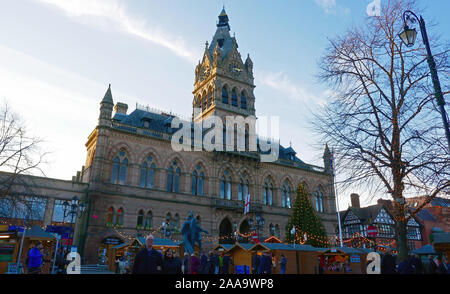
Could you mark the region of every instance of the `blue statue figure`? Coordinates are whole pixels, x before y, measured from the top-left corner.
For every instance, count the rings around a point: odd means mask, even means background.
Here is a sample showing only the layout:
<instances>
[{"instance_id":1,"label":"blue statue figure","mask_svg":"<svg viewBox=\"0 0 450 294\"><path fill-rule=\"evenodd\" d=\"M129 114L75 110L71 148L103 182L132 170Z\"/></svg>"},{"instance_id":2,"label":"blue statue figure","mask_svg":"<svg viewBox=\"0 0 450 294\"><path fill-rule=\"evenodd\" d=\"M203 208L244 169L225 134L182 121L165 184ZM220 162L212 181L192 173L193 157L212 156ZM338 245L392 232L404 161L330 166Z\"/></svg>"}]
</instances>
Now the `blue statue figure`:
<instances>
[{"instance_id":1,"label":"blue statue figure","mask_svg":"<svg viewBox=\"0 0 450 294\"><path fill-rule=\"evenodd\" d=\"M207 233L208 235L208 232L202 229L193 215L193 212L191 211L188 217L182 227L181 231L183 235L184 249L184 251L189 253L190 256L193 253L195 244L196 243L198 244L200 251L201 249L201 232Z\"/></svg>"}]
</instances>

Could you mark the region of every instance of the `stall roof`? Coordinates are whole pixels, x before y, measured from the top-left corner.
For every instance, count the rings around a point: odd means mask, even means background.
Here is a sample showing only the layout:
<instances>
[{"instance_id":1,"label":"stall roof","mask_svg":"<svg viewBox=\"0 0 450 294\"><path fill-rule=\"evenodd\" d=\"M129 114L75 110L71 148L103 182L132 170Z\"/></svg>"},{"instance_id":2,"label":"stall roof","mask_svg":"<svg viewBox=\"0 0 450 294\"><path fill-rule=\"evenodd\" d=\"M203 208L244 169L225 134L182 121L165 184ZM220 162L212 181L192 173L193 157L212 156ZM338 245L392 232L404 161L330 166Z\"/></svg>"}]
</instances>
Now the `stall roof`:
<instances>
[{"instance_id":1,"label":"stall roof","mask_svg":"<svg viewBox=\"0 0 450 294\"><path fill-rule=\"evenodd\" d=\"M230 251L234 249L235 248L239 247L245 250L245 251L249 251L254 245L253 243L237 243L233 245L228 251Z\"/></svg>"},{"instance_id":2,"label":"stall roof","mask_svg":"<svg viewBox=\"0 0 450 294\"><path fill-rule=\"evenodd\" d=\"M250 250L254 250L259 247L261 247L266 250L277 250L296 251L317 251L317 249L309 245L307 245L295 244L295 248L293 244L277 243L257 243L259 244L254 244L250 249Z\"/></svg>"},{"instance_id":3,"label":"stall roof","mask_svg":"<svg viewBox=\"0 0 450 294\"><path fill-rule=\"evenodd\" d=\"M425 245L420 248L414 250L410 253L422 255L437 254L432 245L430 244L426 244L428 245Z\"/></svg>"},{"instance_id":4,"label":"stall roof","mask_svg":"<svg viewBox=\"0 0 450 294\"><path fill-rule=\"evenodd\" d=\"M49 240L56 239L56 237L52 234L47 232L37 225L36 225L31 228L32 229L27 229L25 233L25 238L31 238L41 240ZM23 234L23 232L19 232L18 235L19 236L21 237Z\"/></svg>"},{"instance_id":5,"label":"stall roof","mask_svg":"<svg viewBox=\"0 0 450 294\"><path fill-rule=\"evenodd\" d=\"M117 245L113 247L111 248L113 249L120 249L124 247L130 246L130 243L122 243Z\"/></svg>"},{"instance_id":6,"label":"stall roof","mask_svg":"<svg viewBox=\"0 0 450 294\"><path fill-rule=\"evenodd\" d=\"M226 251L228 251L233 247L234 247L235 244L220 244L216 246L215 249L216 250L220 249L218 248L222 248Z\"/></svg>"},{"instance_id":7,"label":"stall roof","mask_svg":"<svg viewBox=\"0 0 450 294\"><path fill-rule=\"evenodd\" d=\"M442 232L443 233L439 232L441 233L432 233L433 243L434 244L450 244L450 233Z\"/></svg>"},{"instance_id":8,"label":"stall roof","mask_svg":"<svg viewBox=\"0 0 450 294\"><path fill-rule=\"evenodd\" d=\"M177 247L183 242L175 241L174 241L170 239L154 238L154 246L164 246ZM138 237L136 238L141 245L144 246L146 237Z\"/></svg>"}]
</instances>

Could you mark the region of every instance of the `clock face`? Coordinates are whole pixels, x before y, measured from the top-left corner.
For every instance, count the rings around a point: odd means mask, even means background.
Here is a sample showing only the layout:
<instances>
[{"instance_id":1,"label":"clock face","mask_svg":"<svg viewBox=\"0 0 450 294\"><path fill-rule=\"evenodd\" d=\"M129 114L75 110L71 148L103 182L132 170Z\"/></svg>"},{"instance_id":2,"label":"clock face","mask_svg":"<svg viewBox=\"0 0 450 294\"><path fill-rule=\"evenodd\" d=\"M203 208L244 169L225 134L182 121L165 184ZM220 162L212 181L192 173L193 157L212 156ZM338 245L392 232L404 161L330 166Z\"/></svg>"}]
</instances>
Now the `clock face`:
<instances>
[{"instance_id":1,"label":"clock face","mask_svg":"<svg viewBox=\"0 0 450 294\"><path fill-rule=\"evenodd\" d=\"M234 76L236 77L239 76L242 70L238 64L236 63L230 63L228 67L229 72Z\"/></svg>"}]
</instances>

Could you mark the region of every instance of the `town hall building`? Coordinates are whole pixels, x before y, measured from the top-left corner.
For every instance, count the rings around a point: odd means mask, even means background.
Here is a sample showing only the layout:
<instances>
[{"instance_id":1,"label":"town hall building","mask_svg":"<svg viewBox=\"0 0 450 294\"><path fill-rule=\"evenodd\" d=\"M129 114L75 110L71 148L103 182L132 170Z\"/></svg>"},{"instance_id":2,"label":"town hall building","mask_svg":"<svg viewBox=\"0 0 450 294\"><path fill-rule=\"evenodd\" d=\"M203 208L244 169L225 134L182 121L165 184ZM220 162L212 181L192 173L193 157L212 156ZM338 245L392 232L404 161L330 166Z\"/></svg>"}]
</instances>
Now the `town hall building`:
<instances>
[{"instance_id":1,"label":"town hall building","mask_svg":"<svg viewBox=\"0 0 450 294\"><path fill-rule=\"evenodd\" d=\"M261 161L261 150L251 151L173 151L171 140L177 130L172 125L175 115L137 105L135 110L115 99L110 85L101 101L98 124L91 132L86 143L87 154L85 164L75 180L80 183L83 190L79 198L86 202L86 211L77 223L75 241L80 247L85 263L97 263L99 250L117 242L128 242L138 235L142 236L153 234L158 238L181 239L180 230L191 210L207 234L203 238L203 246L208 249L220 243L234 242L235 238L246 238L256 222L248 222L250 218L264 220L258 229L260 236L276 236L284 241L286 228L298 185L304 184L310 195L310 199L328 234L335 237L337 220L331 165L331 154L326 146L323 157L324 167L307 164L301 160L292 147L278 146L278 160L271 162ZM243 60L239 51L237 41L230 33L229 19L224 8L221 13L213 39L206 46L202 57L195 69L192 105L192 118L191 123L200 122L214 115L222 118L231 115L247 118L256 115L255 105L253 63L249 55ZM247 194L251 194L249 213L244 214L244 203ZM52 208L51 198L46 208ZM52 219L49 211L47 218Z\"/></svg>"}]
</instances>

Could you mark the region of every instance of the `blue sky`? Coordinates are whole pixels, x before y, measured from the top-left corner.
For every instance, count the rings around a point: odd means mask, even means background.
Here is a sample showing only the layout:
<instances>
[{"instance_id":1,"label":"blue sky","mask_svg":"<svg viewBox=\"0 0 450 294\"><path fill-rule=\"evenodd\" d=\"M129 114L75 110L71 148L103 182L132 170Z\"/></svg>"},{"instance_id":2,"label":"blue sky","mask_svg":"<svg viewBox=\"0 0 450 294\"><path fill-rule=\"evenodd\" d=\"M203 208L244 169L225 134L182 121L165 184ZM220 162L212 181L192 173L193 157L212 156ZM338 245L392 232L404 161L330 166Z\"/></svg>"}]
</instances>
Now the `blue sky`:
<instances>
[{"instance_id":1,"label":"blue sky","mask_svg":"<svg viewBox=\"0 0 450 294\"><path fill-rule=\"evenodd\" d=\"M86 154L84 143L97 122L100 101L111 82L114 102L129 103L129 111L134 110L136 102L187 116L191 114L195 63L202 57L205 41L211 41L218 15L224 4L229 17L231 29L235 34L243 59L249 53L254 63L256 107L257 115L280 115L280 138L283 145L291 144L303 161L322 166L322 149L316 149L317 142L308 129L309 110L327 101L327 88L317 82L317 62L328 43L326 39L343 32L352 25L364 21L369 0L342 0L244 1L230 0L218 1L204 0L180 1L118 0L0 0L0 98L5 99L21 116L32 133L46 139L44 149L52 151L45 169L47 176L69 180L84 163ZM450 40L450 21L447 14L450 9L450 2L445 0L423 0L418 3L426 9L424 19L437 21L437 26L431 30L439 30L443 39ZM345 208L349 201L348 195L342 195L341 202Z\"/></svg>"}]
</instances>

